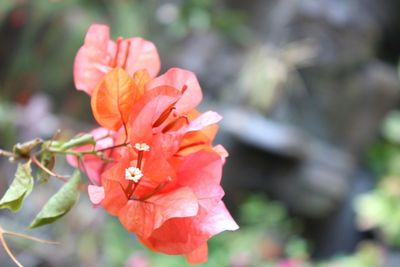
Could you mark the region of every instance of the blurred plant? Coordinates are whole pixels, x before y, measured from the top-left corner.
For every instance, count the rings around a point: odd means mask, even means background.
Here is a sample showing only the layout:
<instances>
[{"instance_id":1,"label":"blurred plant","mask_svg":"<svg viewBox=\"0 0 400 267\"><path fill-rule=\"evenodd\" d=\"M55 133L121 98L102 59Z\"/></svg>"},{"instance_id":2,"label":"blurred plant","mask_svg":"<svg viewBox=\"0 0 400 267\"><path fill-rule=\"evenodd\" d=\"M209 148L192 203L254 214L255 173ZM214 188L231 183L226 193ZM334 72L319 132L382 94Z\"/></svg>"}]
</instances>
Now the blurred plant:
<instances>
[{"instance_id":1,"label":"blurred plant","mask_svg":"<svg viewBox=\"0 0 400 267\"><path fill-rule=\"evenodd\" d=\"M288 44L283 47L277 47L271 44L262 45L251 50L248 54L239 76L240 97L246 101L252 106L262 111L269 111L285 92L285 86L290 82L294 82L298 85L299 89L305 89L304 83L298 72L298 68L312 64L313 60L317 52L311 40L304 40Z\"/></svg>"},{"instance_id":2,"label":"blurred plant","mask_svg":"<svg viewBox=\"0 0 400 267\"><path fill-rule=\"evenodd\" d=\"M400 113L397 111L392 111L386 118L383 124L382 131L383 140L374 145L369 156L370 162L372 166L378 174L379 178L376 188L358 197L355 202L355 209L357 213L357 223L360 229L365 230L372 230L377 231L385 244L398 248L400 248L400 230L397 223L400 219L400 123Z\"/></svg>"},{"instance_id":3,"label":"blurred plant","mask_svg":"<svg viewBox=\"0 0 400 267\"><path fill-rule=\"evenodd\" d=\"M378 245L369 242L365 242L360 244L357 250L353 255L345 256L338 256L331 260L321 263L310 266L321 267L371 267L384 266L382 249Z\"/></svg>"},{"instance_id":4,"label":"blurred plant","mask_svg":"<svg viewBox=\"0 0 400 267\"><path fill-rule=\"evenodd\" d=\"M246 18L241 11L228 9L222 2L207 0L191 0L187 1L180 1L176 2L172 1L164 3L157 8L156 15L157 20L162 24L168 26L167 29L168 35L172 36L175 38L182 38L194 31L207 31L214 30L228 38L240 44L245 44L247 39L251 35L250 30L245 24Z\"/></svg>"}]
</instances>

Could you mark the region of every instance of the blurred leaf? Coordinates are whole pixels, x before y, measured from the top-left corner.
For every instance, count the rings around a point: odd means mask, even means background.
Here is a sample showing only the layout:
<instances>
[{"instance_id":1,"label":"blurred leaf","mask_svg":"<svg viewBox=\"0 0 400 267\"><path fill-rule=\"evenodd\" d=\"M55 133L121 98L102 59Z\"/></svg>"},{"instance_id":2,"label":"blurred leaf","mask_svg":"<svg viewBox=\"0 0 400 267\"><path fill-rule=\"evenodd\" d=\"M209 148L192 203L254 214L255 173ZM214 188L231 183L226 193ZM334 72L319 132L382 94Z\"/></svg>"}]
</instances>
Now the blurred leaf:
<instances>
[{"instance_id":1,"label":"blurred leaf","mask_svg":"<svg viewBox=\"0 0 400 267\"><path fill-rule=\"evenodd\" d=\"M383 125L382 130L384 137L390 141L395 143L400 144L400 112L398 111L391 111L387 116L384 121Z\"/></svg>"},{"instance_id":2,"label":"blurred leaf","mask_svg":"<svg viewBox=\"0 0 400 267\"><path fill-rule=\"evenodd\" d=\"M54 167L55 163L55 156L51 153L45 152L41 154L40 163L49 170L52 171ZM50 176L47 172L40 168L39 168L36 174L36 176L37 180L41 183L43 183L47 182L50 177Z\"/></svg>"},{"instance_id":3,"label":"blurred leaf","mask_svg":"<svg viewBox=\"0 0 400 267\"><path fill-rule=\"evenodd\" d=\"M15 178L3 197L0 201L0 208L7 208L15 212L19 210L21 206L24 199L29 195L33 188L34 182L33 178L31 174L31 161L26 162L28 163L23 164L19 164L15 174Z\"/></svg>"},{"instance_id":4,"label":"blurred leaf","mask_svg":"<svg viewBox=\"0 0 400 267\"><path fill-rule=\"evenodd\" d=\"M80 172L76 170L70 179L56 194L51 197L30 225L29 227L33 228L52 223L60 218L66 214L74 205L77 201L79 197L79 192L78 187L81 179Z\"/></svg>"}]
</instances>

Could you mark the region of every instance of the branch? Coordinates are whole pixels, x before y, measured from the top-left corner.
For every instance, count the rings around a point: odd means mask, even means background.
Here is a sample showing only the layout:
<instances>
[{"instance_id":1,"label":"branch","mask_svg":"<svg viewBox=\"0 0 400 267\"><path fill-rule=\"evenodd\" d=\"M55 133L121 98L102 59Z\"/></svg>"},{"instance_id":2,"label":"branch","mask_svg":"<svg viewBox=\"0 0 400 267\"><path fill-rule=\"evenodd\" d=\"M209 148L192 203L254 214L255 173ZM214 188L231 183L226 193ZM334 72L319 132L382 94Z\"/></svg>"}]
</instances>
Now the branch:
<instances>
[{"instance_id":1,"label":"branch","mask_svg":"<svg viewBox=\"0 0 400 267\"><path fill-rule=\"evenodd\" d=\"M5 230L0 225L0 242L7 254L18 267L24 267L17 259L12 252L7 243L4 237L6 235L8 235L26 239L41 243L50 244L60 244L57 242L45 240L44 240L31 236L15 232Z\"/></svg>"},{"instance_id":2,"label":"branch","mask_svg":"<svg viewBox=\"0 0 400 267\"><path fill-rule=\"evenodd\" d=\"M37 166L50 175L55 177L59 179L64 182L67 182L67 180L69 177L70 176L65 176L57 174L53 172L43 165L35 156L31 156L32 163L33 161Z\"/></svg>"}]
</instances>

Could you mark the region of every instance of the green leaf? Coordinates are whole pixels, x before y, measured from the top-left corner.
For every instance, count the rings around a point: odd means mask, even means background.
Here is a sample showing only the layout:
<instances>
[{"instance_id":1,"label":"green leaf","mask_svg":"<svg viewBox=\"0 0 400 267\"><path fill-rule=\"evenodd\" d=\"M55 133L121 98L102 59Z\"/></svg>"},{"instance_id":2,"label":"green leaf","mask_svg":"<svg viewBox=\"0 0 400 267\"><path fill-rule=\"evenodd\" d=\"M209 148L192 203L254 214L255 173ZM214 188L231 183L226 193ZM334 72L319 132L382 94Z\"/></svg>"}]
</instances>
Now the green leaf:
<instances>
[{"instance_id":1,"label":"green leaf","mask_svg":"<svg viewBox=\"0 0 400 267\"><path fill-rule=\"evenodd\" d=\"M81 178L79 171L75 171L71 178L67 183L63 185L57 193L51 197L29 226L31 228L35 228L43 225L52 223L60 218L66 214L74 205L77 201L79 197L79 192L78 188Z\"/></svg>"},{"instance_id":2,"label":"green leaf","mask_svg":"<svg viewBox=\"0 0 400 267\"><path fill-rule=\"evenodd\" d=\"M13 181L3 197L0 201L0 209L7 208L16 213L20 208L24 199L29 195L33 188L34 182L33 178L31 174L31 161L26 162L28 163L23 164L19 164Z\"/></svg>"},{"instance_id":3,"label":"green leaf","mask_svg":"<svg viewBox=\"0 0 400 267\"><path fill-rule=\"evenodd\" d=\"M49 170L52 171L54 167L55 163L55 158L54 154L47 152L45 152L41 154L40 163ZM47 172L40 168L39 168L37 172L36 173L37 180L41 183L45 183L49 180L50 176Z\"/></svg>"}]
</instances>

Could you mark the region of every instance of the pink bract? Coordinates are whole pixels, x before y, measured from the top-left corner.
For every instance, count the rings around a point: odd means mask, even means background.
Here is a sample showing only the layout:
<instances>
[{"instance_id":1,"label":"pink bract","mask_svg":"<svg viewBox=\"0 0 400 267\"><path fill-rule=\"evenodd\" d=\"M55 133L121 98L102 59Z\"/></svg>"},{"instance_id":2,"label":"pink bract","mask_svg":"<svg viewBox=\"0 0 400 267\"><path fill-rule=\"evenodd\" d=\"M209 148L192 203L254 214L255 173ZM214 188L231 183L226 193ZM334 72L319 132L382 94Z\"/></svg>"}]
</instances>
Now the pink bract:
<instances>
[{"instance_id":1,"label":"pink bract","mask_svg":"<svg viewBox=\"0 0 400 267\"><path fill-rule=\"evenodd\" d=\"M129 75L133 75L137 71L143 69L147 70L152 79L158 74L160 67L160 59L156 48L152 42L137 37L126 39L119 38L115 41L111 40L109 27L105 25L93 24L89 28L85 38L84 45L79 49L74 61L74 80L76 88L85 92L90 95L102 77L116 67L121 67L127 71Z\"/></svg>"}]
</instances>

